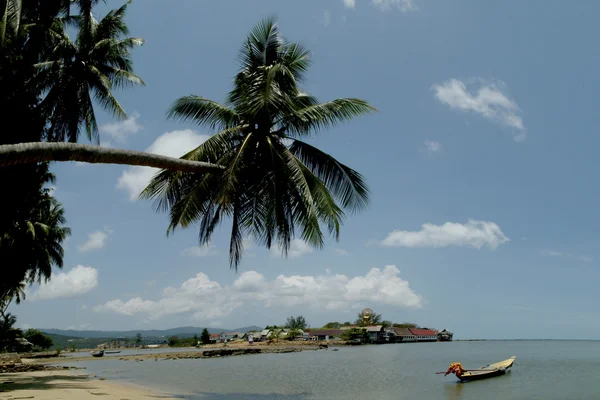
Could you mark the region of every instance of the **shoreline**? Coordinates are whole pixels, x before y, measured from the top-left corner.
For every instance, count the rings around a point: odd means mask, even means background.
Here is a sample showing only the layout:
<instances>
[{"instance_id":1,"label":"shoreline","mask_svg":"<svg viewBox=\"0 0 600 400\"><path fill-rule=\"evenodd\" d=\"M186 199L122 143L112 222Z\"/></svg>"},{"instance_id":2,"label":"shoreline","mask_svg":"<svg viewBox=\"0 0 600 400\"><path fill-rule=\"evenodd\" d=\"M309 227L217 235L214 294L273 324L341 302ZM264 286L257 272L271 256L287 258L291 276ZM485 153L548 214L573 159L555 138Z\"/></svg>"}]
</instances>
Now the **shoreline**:
<instances>
[{"instance_id":1,"label":"shoreline","mask_svg":"<svg viewBox=\"0 0 600 400\"><path fill-rule=\"evenodd\" d=\"M255 345L250 346L248 345L226 346L213 346L200 349L185 347L169 351L157 351L149 353L144 353L144 349L135 354L118 354L101 357L93 357L90 355L80 356L75 355L71 356L59 356L50 358L22 359L24 364L52 365L68 363L109 360L116 360L125 361L132 360L136 361L153 360L196 359L203 359L263 354L277 354L310 351L325 350L321 346L313 344L309 345L287 344ZM343 347L348 345L341 343L328 343L329 348Z\"/></svg>"},{"instance_id":2,"label":"shoreline","mask_svg":"<svg viewBox=\"0 0 600 400\"><path fill-rule=\"evenodd\" d=\"M102 398L108 400L146 400L159 398L169 400L174 400L181 397L172 397L176 394L170 394L154 389L147 388L126 382L105 380L94 375L80 374L67 370L48 370L44 371L8 373L0 374L0 398L17 399L52 400L58 399L67 400L88 400Z\"/></svg>"}]
</instances>

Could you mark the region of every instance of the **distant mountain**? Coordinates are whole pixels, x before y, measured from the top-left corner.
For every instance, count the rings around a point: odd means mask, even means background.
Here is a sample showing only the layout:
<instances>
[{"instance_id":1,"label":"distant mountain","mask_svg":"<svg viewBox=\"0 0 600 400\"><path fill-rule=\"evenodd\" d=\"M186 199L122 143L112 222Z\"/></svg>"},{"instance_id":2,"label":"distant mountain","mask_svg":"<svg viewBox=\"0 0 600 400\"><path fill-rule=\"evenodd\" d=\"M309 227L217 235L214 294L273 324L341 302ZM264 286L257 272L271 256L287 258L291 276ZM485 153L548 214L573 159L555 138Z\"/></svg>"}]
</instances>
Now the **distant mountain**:
<instances>
[{"instance_id":1,"label":"distant mountain","mask_svg":"<svg viewBox=\"0 0 600 400\"><path fill-rule=\"evenodd\" d=\"M163 330L139 330L117 331L80 330L43 329L39 329L47 334L64 336L72 338L111 338L128 337L133 338L139 333L146 339L172 336L187 337L191 337L195 334L199 336L204 328L188 326L189 327L181 327ZM207 327L210 333L233 332L244 332L263 329L262 327L254 326L249 326L235 329L226 329Z\"/></svg>"}]
</instances>

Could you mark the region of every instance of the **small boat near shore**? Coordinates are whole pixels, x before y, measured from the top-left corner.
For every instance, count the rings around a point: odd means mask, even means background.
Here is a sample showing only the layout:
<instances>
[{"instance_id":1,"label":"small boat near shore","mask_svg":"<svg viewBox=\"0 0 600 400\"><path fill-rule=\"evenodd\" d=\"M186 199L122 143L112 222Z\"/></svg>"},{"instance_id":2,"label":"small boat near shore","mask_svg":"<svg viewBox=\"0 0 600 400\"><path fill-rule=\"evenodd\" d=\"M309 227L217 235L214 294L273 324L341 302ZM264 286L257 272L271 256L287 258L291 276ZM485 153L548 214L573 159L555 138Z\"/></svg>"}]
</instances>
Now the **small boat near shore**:
<instances>
[{"instance_id":1,"label":"small boat near shore","mask_svg":"<svg viewBox=\"0 0 600 400\"><path fill-rule=\"evenodd\" d=\"M478 380L499 376L505 374L508 369L512 367L517 356L512 356L511 358L495 363L484 366L478 369L467 370L463 368L461 363L452 363L446 372L440 372L437 374L444 374L444 376L453 373L462 382Z\"/></svg>"},{"instance_id":2,"label":"small boat near shore","mask_svg":"<svg viewBox=\"0 0 600 400\"><path fill-rule=\"evenodd\" d=\"M104 355L104 351L102 350L98 351L92 351L91 354L93 357L103 357Z\"/></svg>"},{"instance_id":3,"label":"small boat near shore","mask_svg":"<svg viewBox=\"0 0 600 400\"><path fill-rule=\"evenodd\" d=\"M122 352L119 350L115 351L104 351L104 354L118 354Z\"/></svg>"}]
</instances>

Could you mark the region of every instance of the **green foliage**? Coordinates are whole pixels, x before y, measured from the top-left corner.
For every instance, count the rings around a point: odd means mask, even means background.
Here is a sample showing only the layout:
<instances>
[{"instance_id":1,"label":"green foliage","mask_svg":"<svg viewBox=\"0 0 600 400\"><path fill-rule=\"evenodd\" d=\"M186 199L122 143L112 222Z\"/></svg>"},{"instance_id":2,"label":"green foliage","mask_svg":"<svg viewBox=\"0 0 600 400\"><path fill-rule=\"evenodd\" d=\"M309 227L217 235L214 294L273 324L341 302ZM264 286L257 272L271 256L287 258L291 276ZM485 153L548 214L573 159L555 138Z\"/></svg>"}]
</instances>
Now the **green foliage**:
<instances>
[{"instance_id":1,"label":"green foliage","mask_svg":"<svg viewBox=\"0 0 600 400\"><path fill-rule=\"evenodd\" d=\"M118 9L110 11L99 22L93 18L92 8L99 0L78 0L73 2L73 11L79 10L79 15L71 15L70 0L23 1L19 0L2 0L0 4L0 104L5 128L0 136L0 144L48 141L78 141L80 129L85 129L88 137L98 142L98 132L92 98L103 108L120 117L125 117L125 113L111 92L115 88L144 83L132 71L131 50L142 43L142 39L127 37L128 31L124 18L129 2ZM0 168L0 179L5 187L11 188L11 195L0 197L0 265L5 266L0 284L0 314L4 314L13 298L19 303L23 295L19 290L25 283L46 281L50 278L53 266L62 267L63 259L62 243L69 234L62 207L44 186L54 181L46 163ZM66 31L74 28L76 39L72 41Z\"/></svg>"},{"instance_id":2,"label":"green foliage","mask_svg":"<svg viewBox=\"0 0 600 400\"><path fill-rule=\"evenodd\" d=\"M297 317L290 316L292 317L287 318L287 321L285 327L290 329L297 330L302 330L306 329L307 325L305 318L301 315Z\"/></svg>"},{"instance_id":3,"label":"green foliage","mask_svg":"<svg viewBox=\"0 0 600 400\"><path fill-rule=\"evenodd\" d=\"M237 269L242 257L244 238L250 236L259 244L269 248L275 243L286 256L296 234L313 247L320 248L324 246L323 224L337 240L346 211L355 212L368 206L369 192L366 182L360 174L331 156L302 140L316 133L375 110L364 100L352 98L337 99L324 103L305 93L300 87L310 64L308 50L299 44L286 42L273 18L266 18L252 29L239 52L240 69L224 104L194 95L178 98L170 109L168 116L183 121L194 122L216 132L213 136L184 155L183 159L217 163L225 167L222 174L183 173L163 170L156 175L142 193L141 198L156 199L156 210L170 210L169 234L179 227L184 228L196 222L200 224L199 240L201 245L209 242L215 229L224 218L230 218L232 223L229 248L230 266Z\"/></svg>"},{"instance_id":4,"label":"green foliage","mask_svg":"<svg viewBox=\"0 0 600 400\"><path fill-rule=\"evenodd\" d=\"M323 326L323 328L328 329L339 329L342 325L338 322L329 322ZM350 323L347 324L350 325Z\"/></svg>"},{"instance_id":5,"label":"green foliage","mask_svg":"<svg viewBox=\"0 0 600 400\"><path fill-rule=\"evenodd\" d=\"M418 325L414 323L410 323L406 322L407 323L395 323L394 322L393 327L402 328L418 328Z\"/></svg>"},{"instance_id":6,"label":"green foliage","mask_svg":"<svg viewBox=\"0 0 600 400\"><path fill-rule=\"evenodd\" d=\"M20 329L14 328L17 320L15 316L9 313L5 313L4 315L0 316L0 352L9 351L7 352L12 352L17 350L17 346L15 342L15 338L22 337L22 332Z\"/></svg>"},{"instance_id":7,"label":"green foliage","mask_svg":"<svg viewBox=\"0 0 600 400\"><path fill-rule=\"evenodd\" d=\"M353 328L344 331L341 336L342 340L365 340L366 338L366 330L362 328Z\"/></svg>"},{"instance_id":8,"label":"green foliage","mask_svg":"<svg viewBox=\"0 0 600 400\"><path fill-rule=\"evenodd\" d=\"M360 326L374 325L378 325L382 323L382 318L381 314L378 314L374 312L370 315L370 319L364 319L361 313L359 313L355 322L355 325Z\"/></svg>"},{"instance_id":9,"label":"green foliage","mask_svg":"<svg viewBox=\"0 0 600 400\"><path fill-rule=\"evenodd\" d=\"M36 329L28 329L24 334L24 338L26 339L36 347L43 350L50 349L54 344L52 338L47 335Z\"/></svg>"},{"instance_id":10,"label":"green foliage","mask_svg":"<svg viewBox=\"0 0 600 400\"><path fill-rule=\"evenodd\" d=\"M204 328L201 334L200 339L201 343L205 345L208 344L210 344L210 334L207 328Z\"/></svg>"},{"instance_id":11,"label":"green foliage","mask_svg":"<svg viewBox=\"0 0 600 400\"><path fill-rule=\"evenodd\" d=\"M342 326L351 326L352 324L351 322L347 321L343 323Z\"/></svg>"},{"instance_id":12,"label":"green foliage","mask_svg":"<svg viewBox=\"0 0 600 400\"><path fill-rule=\"evenodd\" d=\"M143 340L141 333L137 333L136 336L135 341L136 345L142 344L141 343Z\"/></svg>"},{"instance_id":13,"label":"green foliage","mask_svg":"<svg viewBox=\"0 0 600 400\"><path fill-rule=\"evenodd\" d=\"M178 336L172 336L168 338L167 342L170 347L172 347L176 346L179 342L179 340L180 340Z\"/></svg>"},{"instance_id":14,"label":"green foliage","mask_svg":"<svg viewBox=\"0 0 600 400\"><path fill-rule=\"evenodd\" d=\"M296 338L300 336L301 336L301 331L298 329L290 329L285 337L286 340L292 341Z\"/></svg>"},{"instance_id":15,"label":"green foliage","mask_svg":"<svg viewBox=\"0 0 600 400\"><path fill-rule=\"evenodd\" d=\"M191 337L187 338L180 338L177 336L172 336L168 338L167 342L170 347L191 347L196 346L198 342L197 337L195 338Z\"/></svg>"}]
</instances>

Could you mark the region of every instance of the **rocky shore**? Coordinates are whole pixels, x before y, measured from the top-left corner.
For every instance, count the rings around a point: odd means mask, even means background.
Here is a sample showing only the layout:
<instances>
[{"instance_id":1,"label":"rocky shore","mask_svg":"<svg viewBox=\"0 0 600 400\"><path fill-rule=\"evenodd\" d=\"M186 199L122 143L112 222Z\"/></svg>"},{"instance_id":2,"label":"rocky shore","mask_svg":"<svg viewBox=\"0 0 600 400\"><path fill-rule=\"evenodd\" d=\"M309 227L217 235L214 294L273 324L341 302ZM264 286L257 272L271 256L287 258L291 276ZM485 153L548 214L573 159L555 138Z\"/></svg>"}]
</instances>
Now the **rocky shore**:
<instances>
[{"instance_id":1,"label":"rocky shore","mask_svg":"<svg viewBox=\"0 0 600 400\"><path fill-rule=\"evenodd\" d=\"M5 364L0 364L0 374L7 373L37 372L38 371L53 371L79 369L75 367L65 366L52 366L37 364L8 363L3 363Z\"/></svg>"},{"instance_id":2,"label":"rocky shore","mask_svg":"<svg viewBox=\"0 0 600 400\"><path fill-rule=\"evenodd\" d=\"M296 353L296 352L324 350L328 348L343 346L343 344L331 344L293 345L285 344L275 345L231 346L221 346L208 348L202 351L190 351L189 348L181 348L181 351L126 355L107 356L98 358L94 358L90 356L67 356L61 355L57 357L41 359L23 359L24 364L53 365L67 362L71 363L85 361L97 361L109 359L116 359L124 361L165 360L218 358L225 357L246 355L267 354Z\"/></svg>"}]
</instances>

